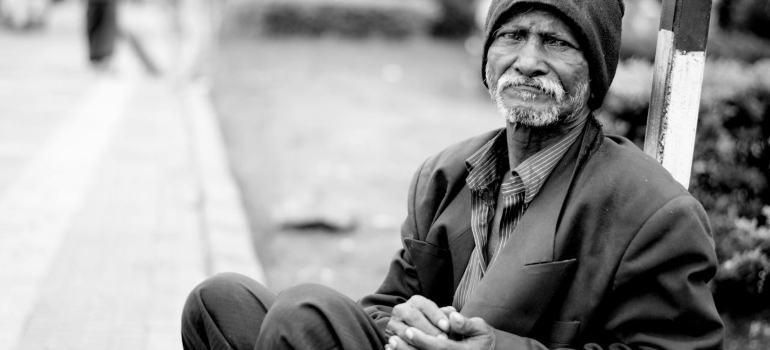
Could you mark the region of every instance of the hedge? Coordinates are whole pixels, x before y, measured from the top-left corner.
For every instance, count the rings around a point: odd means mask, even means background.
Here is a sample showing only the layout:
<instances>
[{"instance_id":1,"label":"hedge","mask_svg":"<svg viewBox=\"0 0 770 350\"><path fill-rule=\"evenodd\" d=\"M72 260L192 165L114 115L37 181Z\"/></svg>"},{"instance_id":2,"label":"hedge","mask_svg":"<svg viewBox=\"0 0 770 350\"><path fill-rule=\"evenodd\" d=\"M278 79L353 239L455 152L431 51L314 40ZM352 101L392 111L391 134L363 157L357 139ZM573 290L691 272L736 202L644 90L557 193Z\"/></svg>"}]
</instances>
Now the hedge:
<instances>
[{"instance_id":1,"label":"hedge","mask_svg":"<svg viewBox=\"0 0 770 350\"><path fill-rule=\"evenodd\" d=\"M746 62L752 63L770 56L770 9L770 3L766 0L715 0L713 5L712 18L708 37L707 54L711 58L734 59ZM647 0L626 1L626 12L624 18L620 56L624 59L638 58L652 62L654 58L659 24L660 6L659 2Z\"/></svg>"},{"instance_id":2,"label":"hedge","mask_svg":"<svg viewBox=\"0 0 770 350\"><path fill-rule=\"evenodd\" d=\"M265 2L243 1L230 4L226 11L223 29L224 33L251 36L335 36L349 38L358 38L379 37L391 39L400 39L412 36L429 35L433 24L438 16L438 9L432 1L425 0L417 1L392 0L382 1L302 1L295 0Z\"/></svg>"},{"instance_id":3,"label":"hedge","mask_svg":"<svg viewBox=\"0 0 770 350\"><path fill-rule=\"evenodd\" d=\"M765 284L765 280L770 271L770 187L770 63L770 59L759 60L754 65L734 60L708 59L706 66L702 91L692 173L689 191L705 206L711 222L720 266L712 287L719 310L729 315L770 319L770 277ZM621 63L600 116L608 132L624 134L642 146L652 81L653 64L643 60L629 60Z\"/></svg>"},{"instance_id":4,"label":"hedge","mask_svg":"<svg viewBox=\"0 0 770 350\"><path fill-rule=\"evenodd\" d=\"M719 0L714 2L714 7L718 15L720 28L739 30L753 33L764 38L770 39L770 4L765 0Z\"/></svg>"},{"instance_id":5,"label":"hedge","mask_svg":"<svg viewBox=\"0 0 770 350\"><path fill-rule=\"evenodd\" d=\"M732 59L738 60L743 62L752 63L765 58L770 57L770 40L759 37L750 33L738 31L727 31L715 29L710 31L707 47L707 52L708 56L713 58Z\"/></svg>"}]
</instances>

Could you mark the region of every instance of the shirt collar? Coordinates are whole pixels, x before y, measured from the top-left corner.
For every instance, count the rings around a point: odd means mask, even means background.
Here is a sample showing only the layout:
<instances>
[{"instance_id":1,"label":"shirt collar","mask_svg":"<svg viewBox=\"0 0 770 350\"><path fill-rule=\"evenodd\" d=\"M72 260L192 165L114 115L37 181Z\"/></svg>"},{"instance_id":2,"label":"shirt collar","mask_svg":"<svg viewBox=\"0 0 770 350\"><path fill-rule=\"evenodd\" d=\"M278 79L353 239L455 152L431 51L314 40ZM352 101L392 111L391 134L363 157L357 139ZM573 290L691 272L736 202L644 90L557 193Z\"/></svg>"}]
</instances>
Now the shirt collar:
<instances>
[{"instance_id":1,"label":"shirt collar","mask_svg":"<svg viewBox=\"0 0 770 350\"><path fill-rule=\"evenodd\" d=\"M560 159L564 156L567 150L575 141L583 129L584 121L565 134L559 137L558 141L534 154L521 163L512 172L514 177L509 181L523 183L525 194L525 204L531 202L540 190ZM469 173L466 182L471 191L477 191L496 187L504 173L509 169L506 130L502 130L466 160L466 167ZM512 186L504 186L504 188L512 188Z\"/></svg>"},{"instance_id":2,"label":"shirt collar","mask_svg":"<svg viewBox=\"0 0 770 350\"><path fill-rule=\"evenodd\" d=\"M503 129L466 160L466 167L469 173L466 179L466 183L471 190L476 191L484 189L498 182L499 177L509 168L507 158L508 153L507 150L506 131Z\"/></svg>"}]
</instances>

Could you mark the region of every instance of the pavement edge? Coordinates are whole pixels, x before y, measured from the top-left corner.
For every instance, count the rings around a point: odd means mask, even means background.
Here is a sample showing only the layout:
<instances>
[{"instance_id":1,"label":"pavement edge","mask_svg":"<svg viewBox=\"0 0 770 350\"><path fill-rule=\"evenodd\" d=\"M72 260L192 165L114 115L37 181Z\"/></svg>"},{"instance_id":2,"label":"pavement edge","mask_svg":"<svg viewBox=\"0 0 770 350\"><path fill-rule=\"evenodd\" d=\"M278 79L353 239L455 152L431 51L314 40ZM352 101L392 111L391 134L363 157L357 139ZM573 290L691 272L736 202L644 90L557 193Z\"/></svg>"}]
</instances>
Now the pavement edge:
<instances>
[{"instance_id":1,"label":"pavement edge","mask_svg":"<svg viewBox=\"0 0 770 350\"><path fill-rule=\"evenodd\" d=\"M257 257L240 191L232 173L218 119L209 98L209 85L202 80L185 84L183 91L183 101L189 114L193 152L200 189L199 205L202 234L206 248L206 273L212 275L222 272L235 272L246 275L265 285L266 281L264 270Z\"/></svg>"}]
</instances>

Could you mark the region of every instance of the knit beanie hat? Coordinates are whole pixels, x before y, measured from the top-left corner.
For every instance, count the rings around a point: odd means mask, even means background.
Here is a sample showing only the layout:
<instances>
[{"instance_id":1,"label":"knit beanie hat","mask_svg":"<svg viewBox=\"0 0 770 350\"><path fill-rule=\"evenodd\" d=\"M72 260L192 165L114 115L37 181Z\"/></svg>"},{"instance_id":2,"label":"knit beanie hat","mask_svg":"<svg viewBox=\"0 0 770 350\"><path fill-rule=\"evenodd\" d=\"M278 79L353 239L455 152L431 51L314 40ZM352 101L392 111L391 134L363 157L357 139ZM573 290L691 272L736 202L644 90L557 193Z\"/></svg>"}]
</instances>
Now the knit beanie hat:
<instances>
[{"instance_id":1,"label":"knit beanie hat","mask_svg":"<svg viewBox=\"0 0 770 350\"><path fill-rule=\"evenodd\" d=\"M600 107L614 77L618 63L624 5L622 0L493 0L490 6L485 27L485 38L481 69L483 82L488 87L485 71L488 50L494 40L493 33L510 17L513 6L526 5L538 5L557 12L561 14L562 19L568 22L572 29L577 31L583 52L588 63L592 96L588 102L588 106L593 110Z\"/></svg>"}]
</instances>

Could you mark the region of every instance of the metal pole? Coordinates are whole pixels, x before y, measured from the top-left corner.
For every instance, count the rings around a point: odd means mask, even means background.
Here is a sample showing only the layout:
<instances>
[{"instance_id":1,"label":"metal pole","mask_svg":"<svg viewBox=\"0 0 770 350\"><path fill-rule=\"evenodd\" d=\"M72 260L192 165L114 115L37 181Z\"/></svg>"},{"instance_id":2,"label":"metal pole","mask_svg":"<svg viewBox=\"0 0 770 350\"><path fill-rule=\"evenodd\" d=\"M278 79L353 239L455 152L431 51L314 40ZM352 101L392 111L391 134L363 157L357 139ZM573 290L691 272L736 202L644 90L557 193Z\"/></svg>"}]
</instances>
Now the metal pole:
<instances>
[{"instance_id":1,"label":"metal pole","mask_svg":"<svg viewBox=\"0 0 770 350\"><path fill-rule=\"evenodd\" d=\"M711 6L712 0L664 0L663 3L657 44L651 101L648 116L644 148L645 153L651 155L669 171L677 181L687 188L689 184L703 75Z\"/></svg>"}]
</instances>

